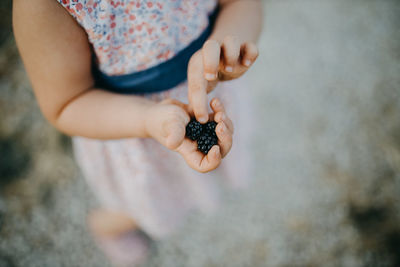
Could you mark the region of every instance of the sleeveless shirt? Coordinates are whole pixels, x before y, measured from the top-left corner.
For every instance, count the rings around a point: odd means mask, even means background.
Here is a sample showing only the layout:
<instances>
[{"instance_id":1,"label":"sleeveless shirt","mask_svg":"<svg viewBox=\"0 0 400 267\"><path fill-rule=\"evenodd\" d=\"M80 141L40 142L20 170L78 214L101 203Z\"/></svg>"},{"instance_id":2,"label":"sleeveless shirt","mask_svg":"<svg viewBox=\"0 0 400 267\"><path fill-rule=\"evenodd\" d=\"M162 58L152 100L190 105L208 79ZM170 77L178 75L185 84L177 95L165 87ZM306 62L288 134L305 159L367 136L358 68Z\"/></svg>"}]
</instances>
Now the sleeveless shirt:
<instances>
[{"instance_id":1,"label":"sleeveless shirt","mask_svg":"<svg viewBox=\"0 0 400 267\"><path fill-rule=\"evenodd\" d=\"M217 0L92 0L57 0L76 20L84 29L93 48L98 69L104 74L112 76L139 72L155 66L172 58L200 36L209 24L209 15L217 6Z\"/></svg>"}]
</instances>

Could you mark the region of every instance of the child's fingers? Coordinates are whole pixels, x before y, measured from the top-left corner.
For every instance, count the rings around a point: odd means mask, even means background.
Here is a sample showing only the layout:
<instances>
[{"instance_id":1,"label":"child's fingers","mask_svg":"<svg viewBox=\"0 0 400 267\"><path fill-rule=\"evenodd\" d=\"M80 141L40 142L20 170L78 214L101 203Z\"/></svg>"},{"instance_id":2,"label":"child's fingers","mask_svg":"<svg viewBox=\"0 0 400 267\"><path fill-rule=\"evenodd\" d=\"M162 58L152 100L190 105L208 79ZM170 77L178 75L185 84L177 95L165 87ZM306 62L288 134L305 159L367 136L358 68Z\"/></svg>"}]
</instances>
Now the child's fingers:
<instances>
[{"instance_id":1,"label":"child's fingers","mask_svg":"<svg viewBox=\"0 0 400 267\"><path fill-rule=\"evenodd\" d=\"M183 109L187 114L189 119L187 120L186 125L189 122L190 118L194 116L194 114L192 106L188 104L181 102L177 100L175 100L174 102L173 100L173 104L177 105ZM176 104L175 102L176 101Z\"/></svg>"},{"instance_id":2,"label":"child's fingers","mask_svg":"<svg viewBox=\"0 0 400 267\"><path fill-rule=\"evenodd\" d=\"M172 98L168 98L161 101L161 103L166 104L172 104L178 106L187 111L191 110L190 109L189 105L182 102L176 99Z\"/></svg>"},{"instance_id":3,"label":"child's fingers","mask_svg":"<svg viewBox=\"0 0 400 267\"><path fill-rule=\"evenodd\" d=\"M182 143L176 150L179 154L180 153L188 165L192 168L196 170L198 170L198 166L200 166L201 161L203 157L203 155L198 151L197 150L196 142L188 139L185 139Z\"/></svg>"},{"instance_id":4,"label":"child's fingers","mask_svg":"<svg viewBox=\"0 0 400 267\"><path fill-rule=\"evenodd\" d=\"M225 125L231 133L232 135L234 131L234 127L233 124L231 120L226 114L225 112L219 112L215 114L214 115L214 121L218 123L223 122L225 123Z\"/></svg>"},{"instance_id":5,"label":"child's fingers","mask_svg":"<svg viewBox=\"0 0 400 267\"><path fill-rule=\"evenodd\" d=\"M258 50L257 46L253 43L249 42L245 42L241 47L241 64L247 67L251 67L249 66L255 61L258 56Z\"/></svg>"},{"instance_id":6,"label":"child's fingers","mask_svg":"<svg viewBox=\"0 0 400 267\"><path fill-rule=\"evenodd\" d=\"M217 98L213 98L210 104L211 107L214 112L213 119L215 122L219 123L223 121L227 127L229 131L233 134L234 130L233 124L231 120L226 114L225 109L221 101Z\"/></svg>"},{"instance_id":7,"label":"child's fingers","mask_svg":"<svg viewBox=\"0 0 400 267\"><path fill-rule=\"evenodd\" d=\"M238 61L240 54L240 44L238 38L234 36L226 36L223 41L222 46L223 57L224 63L225 66L223 71L228 73L232 73L234 70L234 68Z\"/></svg>"},{"instance_id":8,"label":"child's fingers","mask_svg":"<svg viewBox=\"0 0 400 267\"><path fill-rule=\"evenodd\" d=\"M201 49L202 53L204 68L204 78L209 81L213 81L217 79L218 75L218 71L220 59L220 55L221 49L220 45L217 41L213 40L209 40L204 43L202 50Z\"/></svg>"},{"instance_id":9,"label":"child's fingers","mask_svg":"<svg viewBox=\"0 0 400 267\"><path fill-rule=\"evenodd\" d=\"M201 162L199 167L200 167L199 171L202 172L208 172L215 169L220 165L221 161L221 154L220 147L216 145L214 145L205 157L202 158Z\"/></svg>"},{"instance_id":10,"label":"child's fingers","mask_svg":"<svg viewBox=\"0 0 400 267\"><path fill-rule=\"evenodd\" d=\"M206 88L201 88L203 87L199 84L195 85L192 85L189 89L188 95L189 101L192 107L194 115L196 118L200 123L206 123L208 120L207 99L207 95Z\"/></svg>"},{"instance_id":11,"label":"child's fingers","mask_svg":"<svg viewBox=\"0 0 400 267\"><path fill-rule=\"evenodd\" d=\"M216 132L218 139L218 143L221 149L221 153L222 157L225 157L226 155L230 150L232 146L232 134L227 127L224 122L219 122L216 128Z\"/></svg>"},{"instance_id":12,"label":"child's fingers","mask_svg":"<svg viewBox=\"0 0 400 267\"><path fill-rule=\"evenodd\" d=\"M188 68L188 94L189 102L192 108L193 108L193 112L197 120L202 123L206 123L208 121L207 98L207 80L204 79L203 74L203 61L201 55L197 54L191 58Z\"/></svg>"},{"instance_id":13,"label":"child's fingers","mask_svg":"<svg viewBox=\"0 0 400 267\"><path fill-rule=\"evenodd\" d=\"M210 101L210 105L211 109L215 112L213 113L221 112L225 112L225 110L224 106L220 100L218 99L220 98L215 97Z\"/></svg>"},{"instance_id":14,"label":"child's fingers","mask_svg":"<svg viewBox=\"0 0 400 267\"><path fill-rule=\"evenodd\" d=\"M217 168L221 161L221 154L219 146L213 146L209 153L205 156L197 150L197 146L195 141L192 141L186 138L182 143L176 150L177 152L181 154L189 166L197 171L202 172L208 172Z\"/></svg>"}]
</instances>

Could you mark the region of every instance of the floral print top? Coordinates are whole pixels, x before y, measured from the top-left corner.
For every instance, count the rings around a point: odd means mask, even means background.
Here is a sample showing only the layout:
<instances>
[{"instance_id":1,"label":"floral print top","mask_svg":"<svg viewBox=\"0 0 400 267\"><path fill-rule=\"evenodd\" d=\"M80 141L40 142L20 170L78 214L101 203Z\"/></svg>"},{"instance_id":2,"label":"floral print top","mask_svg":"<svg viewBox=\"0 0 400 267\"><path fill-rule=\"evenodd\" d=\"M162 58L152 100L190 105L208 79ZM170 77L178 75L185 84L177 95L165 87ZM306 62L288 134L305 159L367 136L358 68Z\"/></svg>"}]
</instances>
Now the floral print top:
<instances>
[{"instance_id":1,"label":"floral print top","mask_svg":"<svg viewBox=\"0 0 400 267\"><path fill-rule=\"evenodd\" d=\"M216 6L218 0L57 0L77 21L87 32L89 41L92 45L100 71L108 75L116 75L127 74L146 69L168 60L187 46L201 34L208 25L208 16Z\"/></svg>"}]
</instances>

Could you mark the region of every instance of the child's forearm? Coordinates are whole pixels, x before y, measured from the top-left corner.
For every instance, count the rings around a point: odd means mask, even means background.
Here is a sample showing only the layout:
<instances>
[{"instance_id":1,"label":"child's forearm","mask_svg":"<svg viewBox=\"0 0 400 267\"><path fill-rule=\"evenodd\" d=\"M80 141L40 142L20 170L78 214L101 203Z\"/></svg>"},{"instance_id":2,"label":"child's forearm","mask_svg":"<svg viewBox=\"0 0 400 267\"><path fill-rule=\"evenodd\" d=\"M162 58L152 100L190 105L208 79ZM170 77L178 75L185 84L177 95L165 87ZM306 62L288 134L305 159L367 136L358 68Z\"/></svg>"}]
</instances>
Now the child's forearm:
<instances>
[{"instance_id":1,"label":"child's forearm","mask_svg":"<svg viewBox=\"0 0 400 267\"><path fill-rule=\"evenodd\" d=\"M226 36L230 35L238 37L240 43L252 41L252 42L256 42L261 32L262 18L262 3L258 0L221 0L221 10L218 17L212 34L209 38L221 42Z\"/></svg>"},{"instance_id":2,"label":"child's forearm","mask_svg":"<svg viewBox=\"0 0 400 267\"><path fill-rule=\"evenodd\" d=\"M145 115L154 102L141 97L116 94L97 89L92 89L84 93L66 105L57 116L53 123L59 130L69 135L76 136L81 136L98 139L114 139L138 137L148 137L144 121L147 119Z\"/></svg>"}]
</instances>

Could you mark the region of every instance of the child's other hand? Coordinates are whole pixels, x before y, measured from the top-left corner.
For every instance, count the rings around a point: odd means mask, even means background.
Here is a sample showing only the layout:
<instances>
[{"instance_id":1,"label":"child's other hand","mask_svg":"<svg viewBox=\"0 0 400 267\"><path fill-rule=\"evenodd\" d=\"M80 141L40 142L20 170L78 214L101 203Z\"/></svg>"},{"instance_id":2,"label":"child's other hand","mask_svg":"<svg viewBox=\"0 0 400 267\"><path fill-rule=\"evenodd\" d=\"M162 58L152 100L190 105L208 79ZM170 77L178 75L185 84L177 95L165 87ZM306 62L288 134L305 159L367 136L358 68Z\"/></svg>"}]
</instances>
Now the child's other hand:
<instances>
[{"instance_id":1,"label":"child's other hand","mask_svg":"<svg viewBox=\"0 0 400 267\"><path fill-rule=\"evenodd\" d=\"M204 44L202 49L198 51L191 57L188 68L189 102L193 108L196 119L203 124L208 120L207 105L207 93L211 92L215 87L218 81L222 81L236 79L244 74L258 57L258 48L254 43L250 42L240 43L237 37L231 36L226 36L221 44L214 40L209 40Z\"/></svg>"},{"instance_id":2,"label":"child's other hand","mask_svg":"<svg viewBox=\"0 0 400 267\"><path fill-rule=\"evenodd\" d=\"M175 151L181 154L189 166L195 170L201 172L208 172L217 168L221 162L221 160L229 151L232 145L233 126L231 121L227 116L221 102L217 99L213 99L210 105L214 112L211 116L217 123L216 131L218 139L218 144L211 149L207 155L202 154L197 148L197 142L189 139L185 137L186 126L190 119L192 112L188 105L173 99L167 99L151 107L146 114L146 130L149 136L155 139L167 148Z\"/></svg>"}]
</instances>

